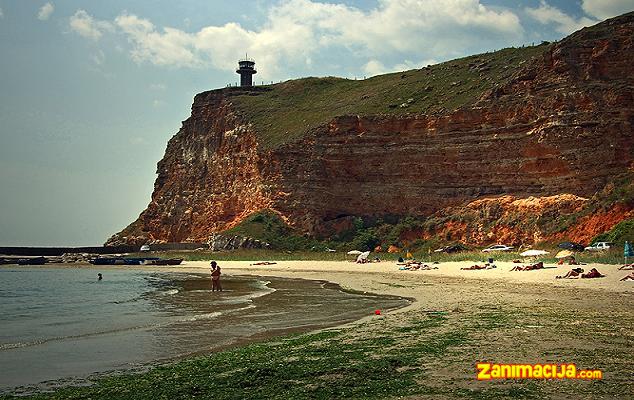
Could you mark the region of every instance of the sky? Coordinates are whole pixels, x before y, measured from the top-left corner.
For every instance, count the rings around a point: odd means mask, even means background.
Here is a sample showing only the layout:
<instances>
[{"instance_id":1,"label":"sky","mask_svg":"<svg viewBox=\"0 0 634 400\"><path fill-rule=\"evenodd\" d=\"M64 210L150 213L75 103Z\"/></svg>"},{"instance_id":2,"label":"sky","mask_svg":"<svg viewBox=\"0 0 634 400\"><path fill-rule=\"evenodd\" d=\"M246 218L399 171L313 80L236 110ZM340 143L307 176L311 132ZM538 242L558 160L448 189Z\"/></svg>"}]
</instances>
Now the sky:
<instances>
[{"instance_id":1,"label":"sky","mask_svg":"<svg viewBox=\"0 0 634 400\"><path fill-rule=\"evenodd\" d=\"M76 1L0 0L0 246L69 246L98 245L134 220L150 201L158 161L162 158L168 140L188 117L194 94L237 83L236 63L245 54L256 60L255 82L276 82L305 76L337 76L355 79L413 68L501 48L557 40L581 28L634 9L634 0L359 0L351 1L283 0L179 0Z\"/></svg>"}]
</instances>

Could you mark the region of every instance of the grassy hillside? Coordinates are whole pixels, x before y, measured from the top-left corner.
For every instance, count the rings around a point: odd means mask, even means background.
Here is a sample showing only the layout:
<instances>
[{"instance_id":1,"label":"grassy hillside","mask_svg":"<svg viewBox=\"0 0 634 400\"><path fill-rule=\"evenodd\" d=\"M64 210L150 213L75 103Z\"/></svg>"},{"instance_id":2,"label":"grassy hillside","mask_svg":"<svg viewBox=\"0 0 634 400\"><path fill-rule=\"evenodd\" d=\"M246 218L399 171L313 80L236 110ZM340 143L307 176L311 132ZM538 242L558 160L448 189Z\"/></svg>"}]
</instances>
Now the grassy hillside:
<instances>
[{"instance_id":1,"label":"grassy hillside","mask_svg":"<svg viewBox=\"0 0 634 400\"><path fill-rule=\"evenodd\" d=\"M352 80L332 77L324 78L305 78L268 86L266 91L238 92L232 101L245 119L255 124L262 148L272 148L301 137L309 130L325 123L334 117L349 114L371 115L384 114L432 113L443 110L451 110L474 103L485 91L507 80L530 59L541 54L549 47L546 43L538 46L518 48L509 48L490 53L471 56L419 69L377 76L363 80Z\"/></svg>"},{"instance_id":2,"label":"grassy hillside","mask_svg":"<svg viewBox=\"0 0 634 400\"><path fill-rule=\"evenodd\" d=\"M276 214L268 210L253 213L238 225L222 233L229 236L234 235L253 238L269 244L272 249L285 250L290 250L308 249L320 243L297 232L289 226Z\"/></svg>"}]
</instances>

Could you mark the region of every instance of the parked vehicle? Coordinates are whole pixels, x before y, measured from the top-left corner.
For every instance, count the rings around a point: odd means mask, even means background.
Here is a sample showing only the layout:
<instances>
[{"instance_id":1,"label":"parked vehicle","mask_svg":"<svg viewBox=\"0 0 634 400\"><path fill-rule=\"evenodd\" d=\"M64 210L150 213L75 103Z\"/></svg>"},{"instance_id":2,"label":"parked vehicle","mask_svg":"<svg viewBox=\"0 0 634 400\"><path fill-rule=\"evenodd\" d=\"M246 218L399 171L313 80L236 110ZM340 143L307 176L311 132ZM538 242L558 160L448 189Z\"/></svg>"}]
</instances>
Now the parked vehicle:
<instances>
[{"instance_id":1,"label":"parked vehicle","mask_svg":"<svg viewBox=\"0 0 634 400\"><path fill-rule=\"evenodd\" d=\"M512 246L500 245L492 245L482 250L482 252L490 252L505 251L509 251L513 249L513 247Z\"/></svg>"},{"instance_id":2,"label":"parked vehicle","mask_svg":"<svg viewBox=\"0 0 634 400\"><path fill-rule=\"evenodd\" d=\"M585 250L585 246L579 243L573 242L563 242L558 245L559 249L560 248L573 251L577 251L581 252Z\"/></svg>"},{"instance_id":3,"label":"parked vehicle","mask_svg":"<svg viewBox=\"0 0 634 400\"><path fill-rule=\"evenodd\" d=\"M150 251L150 246L148 245L142 245L140 249L141 253L142 252Z\"/></svg>"},{"instance_id":4,"label":"parked vehicle","mask_svg":"<svg viewBox=\"0 0 634 400\"><path fill-rule=\"evenodd\" d=\"M594 244L585 248L586 251L599 251L606 250L610 249L611 242L598 242Z\"/></svg>"}]
</instances>

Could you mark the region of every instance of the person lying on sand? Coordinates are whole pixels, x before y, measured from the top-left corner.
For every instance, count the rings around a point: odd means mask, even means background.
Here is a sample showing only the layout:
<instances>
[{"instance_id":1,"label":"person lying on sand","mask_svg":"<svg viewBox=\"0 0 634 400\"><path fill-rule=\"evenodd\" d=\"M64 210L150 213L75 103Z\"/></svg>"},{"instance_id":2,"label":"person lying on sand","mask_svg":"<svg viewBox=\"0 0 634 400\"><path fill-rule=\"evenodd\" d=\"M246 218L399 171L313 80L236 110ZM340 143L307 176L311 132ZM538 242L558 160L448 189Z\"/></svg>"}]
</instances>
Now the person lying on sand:
<instances>
[{"instance_id":1,"label":"person lying on sand","mask_svg":"<svg viewBox=\"0 0 634 400\"><path fill-rule=\"evenodd\" d=\"M544 269L544 267L543 262L538 262L538 263L522 267L523 266L517 266L512 268L511 271L527 271L540 269Z\"/></svg>"},{"instance_id":2,"label":"person lying on sand","mask_svg":"<svg viewBox=\"0 0 634 400\"><path fill-rule=\"evenodd\" d=\"M481 266L479 265L473 265L470 267L461 268L461 270L485 270L492 269L496 268L496 266L492 264L485 263L485 264Z\"/></svg>"},{"instance_id":3,"label":"person lying on sand","mask_svg":"<svg viewBox=\"0 0 634 400\"><path fill-rule=\"evenodd\" d=\"M589 273L583 274L582 273L581 278L598 278L605 277L605 275L602 275L596 268L592 268Z\"/></svg>"},{"instance_id":4,"label":"person lying on sand","mask_svg":"<svg viewBox=\"0 0 634 400\"><path fill-rule=\"evenodd\" d=\"M263 262L258 262L250 264L250 265L254 266L252 265L273 265L278 263L274 262L262 261Z\"/></svg>"},{"instance_id":5,"label":"person lying on sand","mask_svg":"<svg viewBox=\"0 0 634 400\"><path fill-rule=\"evenodd\" d=\"M396 266L397 265L401 265L409 267L418 265L418 266L422 265L422 262L414 260L409 260L405 262L397 262Z\"/></svg>"},{"instance_id":6,"label":"person lying on sand","mask_svg":"<svg viewBox=\"0 0 634 400\"><path fill-rule=\"evenodd\" d=\"M619 280L622 281L634 281L634 272L633 272L621 279Z\"/></svg>"},{"instance_id":7,"label":"person lying on sand","mask_svg":"<svg viewBox=\"0 0 634 400\"><path fill-rule=\"evenodd\" d=\"M483 266L477 265L471 265L473 266L461 268L461 270L482 270L486 269L486 265L481 265Z\"/></svg>"},{"instance_id":8,"label":"person lying on sand","mask_svg":"<svg viewBox=\"0 0 634 400\"><path fill-rule=\"evenodd\" d=\"M620 267L619 266L619 270L634 270L634 264L627 264L625 265L624 265Z\"/></svg>"},{"instance_id":9,"label":"person lying on sand","mask_svg":"<svg viewBox=\"0 0 634 400\"><path fill-rule=\"evenodd\" d=\"M574 268L566 273L565 275L561 276L556 276L556 279L574 279L579 278L580 274L584 272L585 271L581 268Z\"/></svg>"},{"instance_id":10,"label":"person lying on sand","mask_svg":"<svg viewBox=\"0 0 634 400\"><path fill-rule=\"evenodd\" d=\"M399 267L399 270L412 270L410 271L419 270L429 270L438 269L438 267L433 267L426 264L422 264L416 263L418 264L412 264L405 266L403 266Z\"/></svg>"}]
</instances>

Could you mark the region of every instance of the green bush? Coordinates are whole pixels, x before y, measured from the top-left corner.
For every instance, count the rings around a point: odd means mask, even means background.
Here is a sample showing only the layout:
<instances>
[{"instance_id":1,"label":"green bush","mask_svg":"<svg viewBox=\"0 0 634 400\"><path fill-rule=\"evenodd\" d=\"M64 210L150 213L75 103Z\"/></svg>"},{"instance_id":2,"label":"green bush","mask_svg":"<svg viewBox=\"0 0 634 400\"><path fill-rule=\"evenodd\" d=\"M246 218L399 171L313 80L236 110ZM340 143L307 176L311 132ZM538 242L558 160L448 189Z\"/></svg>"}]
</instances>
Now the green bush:
<instances>
[{"instance_id":1,"label":"green bush","mask_svg":"<svg viewBox=\"0 0 634 400\"><path fill-rule=\"evenodd\" d=\"M353 241L351 242L350 247L361 251L371 251L380 244L380 239L374 234L373 230L365 230L358 233L355 237Z\"/></svg>"},{"instance_id":2,"label":"green bush","mask_svg":"<svg viewBox=\"0 0 634 400\"><path fill-rule=\"evenodd\" d=\"M248 217L240 224L224 232L224 234L235 235L253 238L269 244L273 249L294 251L299 250L306 250L321 244L317 240L301 235L285 223L279 215L269 210L265 210L253 214Z\"/></svg>"},{"instance_id":3,"label":"green bush","mask_svg":"<svg viewBox=\"0 0 634 400\"><path fill-rule=\"evenodd\" d=\"M634 219L628 219L621 222L614 227L609 231L599 235L592 239L592 244L600 241L611 242L617 244L623 245L625 241L633 242L634 238Z\"/></svg>"}]
</instances>

